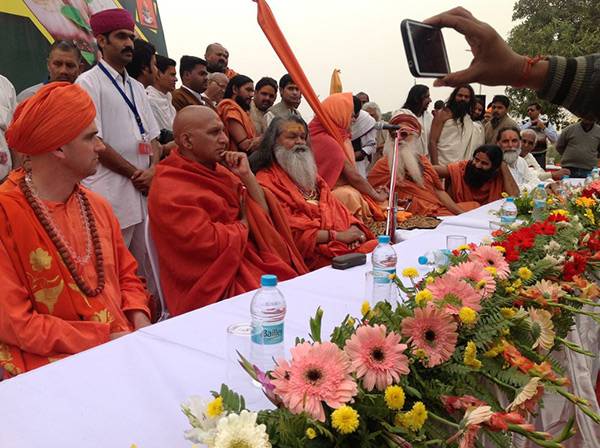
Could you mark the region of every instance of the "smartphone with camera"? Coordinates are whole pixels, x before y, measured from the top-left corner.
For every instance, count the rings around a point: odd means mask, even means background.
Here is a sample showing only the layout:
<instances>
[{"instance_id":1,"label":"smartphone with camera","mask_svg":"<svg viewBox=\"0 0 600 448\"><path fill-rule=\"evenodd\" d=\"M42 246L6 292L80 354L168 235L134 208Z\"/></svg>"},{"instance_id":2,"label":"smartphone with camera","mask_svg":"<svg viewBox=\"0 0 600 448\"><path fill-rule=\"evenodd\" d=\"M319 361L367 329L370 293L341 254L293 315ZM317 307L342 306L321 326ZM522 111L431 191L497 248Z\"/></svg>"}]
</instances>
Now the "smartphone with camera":
<instances>
[{"instance_id":1,"label":"smartphone with camera","mask_svg":"<svg viewBox=\"0 0 600 448\"><path fill-rule=\"evenodd\" d=\"M409 67L411 72L414 77L423 77L438 78L450 73L450 69L446 50L442 34L441 29L427 24L408 19L402 21L400 26Z\"/></svg>"}]
</instances>

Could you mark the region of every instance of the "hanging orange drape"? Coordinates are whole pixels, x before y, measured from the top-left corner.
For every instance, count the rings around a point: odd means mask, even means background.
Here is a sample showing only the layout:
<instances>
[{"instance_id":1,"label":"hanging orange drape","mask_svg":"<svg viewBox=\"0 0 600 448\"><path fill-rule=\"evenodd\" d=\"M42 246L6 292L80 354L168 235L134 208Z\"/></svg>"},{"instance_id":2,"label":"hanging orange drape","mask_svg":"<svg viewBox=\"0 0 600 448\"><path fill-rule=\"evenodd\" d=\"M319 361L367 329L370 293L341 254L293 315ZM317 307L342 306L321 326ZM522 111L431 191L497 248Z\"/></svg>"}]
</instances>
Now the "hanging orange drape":
<instances>
[{"instance_id":1,"label":"hanging orange drape","mask_svg":"<svg viewBox=\"0 0 600 448\"><path fill-rule=\"evenodd\" d=\"M340 77L341 70L335 68L332 74L330 86L330 95L337 93L342 93L342 83Z\"/></svg>"}]
</instances>

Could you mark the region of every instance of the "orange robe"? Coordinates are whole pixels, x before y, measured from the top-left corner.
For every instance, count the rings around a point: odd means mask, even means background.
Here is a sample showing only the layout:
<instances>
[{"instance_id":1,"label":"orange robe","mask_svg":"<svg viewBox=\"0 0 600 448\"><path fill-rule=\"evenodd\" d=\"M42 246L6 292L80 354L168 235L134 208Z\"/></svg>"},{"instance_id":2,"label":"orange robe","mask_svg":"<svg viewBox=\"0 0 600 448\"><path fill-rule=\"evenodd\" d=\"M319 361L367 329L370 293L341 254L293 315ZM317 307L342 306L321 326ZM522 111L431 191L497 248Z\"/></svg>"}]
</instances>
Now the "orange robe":
<instances>
[{"instance_id":1,"label":"orange robe","mask_svg":"<svg viewBox=\"0 0 600 448\"><path fill-rule=\"evenodd\" d=\"M108 202L95 193L85 190L95 218L101 244L104 263L105 287L102 293L95 297L87 297L80 291L50 238L39 222L20 189L0 194L0 271L2 275L2 287L0 291L0 366L11 376L19 374L107 342L111 333L135 329L123 313L129 310L141 310L150 317L147 297L136 274L137 263L124 245L119 224ZM78 254L86 254L85 228L80 217L79 204L74 194L64 203L44 201L58 227ZM92 254L91 262L76 267L86 283L94 289L98 283L95 267L95 258Z\"/></svg>"},{"instance_id":2,"label":"orange robe","mask_svg":"<svg viewBox=\"0 0 600 448\"><path fill-rule=\"evenodd\" d=\"M269 168L264 169L257 173L257 178L260 184L270 190L277 198L287 216L296 246L310 270L314 270L331 264L331 258L353 252L369 253L373 250L377 243L369 229L357 219L351 215L347 208L333 195L324 179L318 176L317 181L317 188L319 192L318 206L306 201L289 176L276 163ZM317 231L322 230L346 231L352 224L364 231L369 241L352 250L348 249L348 245L339 241L331 241L325 244L317 244Z\"/></svg>"},{"instance_id":3,"label":"orange robe","mask_svg":"<svg viewBox=\"0 0 600 448\"><path fill-rule=\"evenodd\" d=\"M270 210L270 216L248 195L240 180L226 169L218 164L214 171L180 155L177 149L168 157L158 164L152 184L149 197L149 212L152 234L159 256L160 273L163 291L167 306L172 315L178 315L259 287L262 274L275 274L281 282L308 271L293 243L293 239L284 215L273 194L265 189L265 194ZM240 221L242 197L245 203L250 230Z\"/></svg>"},{"instance_id":4,"label":"orange robe","mask_svg":"<svg viewBox=\"0 0 600 448\"><path fill-rule=\"evenodd\" d=\"M476 201L480 206L502 198L502 193L504 190L503 179L500 170L498 169L490 182L485 183L480 189L474 190L464 181L464 176L468 160L458 162L447 165L451 179L451 192L453 197L456 202L463 201Z\"/></svg>"},{"instance_id":5,"label":"orange robe","mask_svg":"<svg viewBox=\"0 0 600 448\"><path fill-rule=\"evenodd\" d=\"M228 151L238 151L237 143L231 138L228 127L229 119L238 122L243 128L247 139L251 139L255 137L255 129L253 121L249 114L245 111L232 99L224 99L218 103L217 108L219 116L225 127L225 131L229 141Z\"/></svg>"},{"instance_id":6,"label":"orange robe","mask_svg":"<svg viewBox=\"0 0 600 448\"><path fill-rule=\"evenodd\" d=\"M406 200L412 197L412 203L410 207L410 211L413 215L428 216L449 216L454 214L444 206L435 193L435 189L439 190L443 190L439 177L427 157L419 154L423 168L423 176L424 188L405 178L402 182L396 182L396 190L399 200ZM373 167L367 178L368 182L374 187L385 185L389 185L391 176L387 156L383 156ZM466 211L476 208L478 205L474 203L458 203L459 207Z\"/></svg>"},{"instance_id":7,"label":"orange robe","mask_svg":"<svg viewBox=\"0 0 600 448\"><path fill-rule=\"evenodd\" d=\"M0 192L10 191L18 188L19 180L25 176L25 172L23 168L19 166L19 168L12 170L9 174L4 182L0 186Z\"/></svg>"}]
</instances>

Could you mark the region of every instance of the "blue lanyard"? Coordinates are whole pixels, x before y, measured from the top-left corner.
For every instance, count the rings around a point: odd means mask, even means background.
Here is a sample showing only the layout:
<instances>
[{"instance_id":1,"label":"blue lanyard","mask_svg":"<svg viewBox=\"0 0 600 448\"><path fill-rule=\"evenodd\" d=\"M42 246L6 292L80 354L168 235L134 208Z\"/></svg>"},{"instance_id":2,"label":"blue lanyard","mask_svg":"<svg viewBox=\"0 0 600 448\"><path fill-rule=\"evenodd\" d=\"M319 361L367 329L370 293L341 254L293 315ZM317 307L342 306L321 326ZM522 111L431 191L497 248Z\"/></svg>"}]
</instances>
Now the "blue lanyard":
<instances>
[{"instance_id":1,"label":"blue lanyard","mask_svg":"<svg viewBox=\"0 0 600 448\"><path fill-rule=\"evenodd\" d=\"M145 135L145 130L142 121L135 104L135 99L131 83L129 83L130 90L133 101L133 103L131 102L119 85L113 77L102 63L98 63L100 68L111 81L123 98L134 115L135 119L140 131L142 139Z\"/></svg>"}]
</instances>

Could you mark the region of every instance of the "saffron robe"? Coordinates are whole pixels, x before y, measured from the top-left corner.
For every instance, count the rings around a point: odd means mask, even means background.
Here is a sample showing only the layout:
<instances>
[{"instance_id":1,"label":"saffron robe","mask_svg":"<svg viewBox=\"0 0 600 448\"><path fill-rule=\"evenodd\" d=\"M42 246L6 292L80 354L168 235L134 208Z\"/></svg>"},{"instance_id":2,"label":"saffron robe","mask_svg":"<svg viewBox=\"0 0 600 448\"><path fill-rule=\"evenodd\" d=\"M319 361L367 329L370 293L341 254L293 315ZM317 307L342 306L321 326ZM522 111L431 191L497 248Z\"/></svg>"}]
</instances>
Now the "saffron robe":
<instances>
[{"instance_id":1,"label":"saffron robe","mask_svg":"<svg viewBox=\"0 0 600 448\"><path fill-rule=\"evenodd\" d=\"M396 182L396 190L399 200L406 200L412 197L412 203L410 207L410 211L413 215L428 216L450 216L454 214L444 206L435 193L435 189L439 190L443 190L439 177L426 156L419 154L423 168L423 178L424 188L406 178L401 182ZM389 185L391 176L387 156L383 156L375 165L369 174L367 179L373 187L385 185ZM466 211L471 210L479 206L477 203L457 203L457 205Z\"/></svg>"},{"instance_id":2,"label":"saffron robe","mask_svg":"<svg viewBox=\"0 0 600 448\"><path fill-rule=\"evenodd\" d=\"M35 215L21 190L17 189L0 194L0 267L3 282L0 291L0 365L11 377L109 341L110 334L135 329L123 312L130 310L141 310L149 316L148 299L136 274L137 263L124 244L119 224L108 202L95 193L85 190L95 219L102 249L105 283L104 291L96 297L85 297L63 262L55 246ZM82 255L86 253L85 227L81 219L78 201L74 193L66 203L44 201L54 221L76 253ZM96 289L98 283L93 252L91 260L84 264L76 264L78 271L89 286Z\"/></svg>"},{"instance_id":3,"label":"saffron robe","mask_svg":"<svg viewBox=\"0 0 600 448\"><path fill-rule=\"evenodd\" d=\"M149 194L149 214L153 238L159 255L160 274L165 301L171 314L178 315L260 287L260 276L273 273L281 281L295 277L308 271L293 243L293 239L284 215L273 194L265 189L265 194L270 210L270 216L248 195L240 180L225 168L219 165L213 170L182 156L177 149L171 155L158 164ZM241 200L244 200L249 224L249 230L241 221Z\"/></svg>"},{"instance_id":4,"label":"saffron robe","mask_svg":"<svg viewBox=\"0 0 600 448\"><path fill-rule=\"evenodd\" d=\"M24 177L26 174L22 166L11 171L5 180L0 186L0 192L11 191L18 187L20 179Z\"/></svg>"},{"instance_id":5,"label":"saffron robe","mask_svg":"<svg viewBox=\"0 0 600 448\"><path fill-rule=\"evenodd\" d=\"M237 144L230 135L228 127L229 120L232 120L239 123L243 128L247 139L251 139L255 137L255 130L254 123L249 114L245 111L232 99L223 99L217 106L218 113L221 120L225 126L225 132L229 140L228 150L237 152L239 150Z\"/></svg>"},{"instance_id":6,"label":"saffron robe","mask_svg":"<svg viewBox=\"0 0 600 448\"><path fill-rule=\"evenodd\" d=\"M314 270L324 266L330 265L333 257L350 253L369 253L373 250L377 243L369 229L351 214L347 208L333 195L324 179L318 175L316 188L319 192L318 206L306 201L290 177L276 163L269 168L257 172L257 179L262 186L273 192L286 214L296 246L310 270ZM367 241L354 249L349 249L347 244L337 241L331 241L325 244L317 244L317 231L322 230L334 230L338 232L347 230L352 224L358 227L367 236Z\"/></svg>"},{"instance_id":7,"label":"saffron robe","mask_svg":"<svg viewBox=\"0 0 600 448\"><path fill-rule=\"evenodd\" d=\"M502 198L502 194L504 187L502 175L498 168L491 181L486 183L480 189L472 189L464 180L464 176L468 160L463 161L447 165L451 179L451 194L456 202L469 201L476 201L480 206Z\"/></svg>"}]
</instances>

